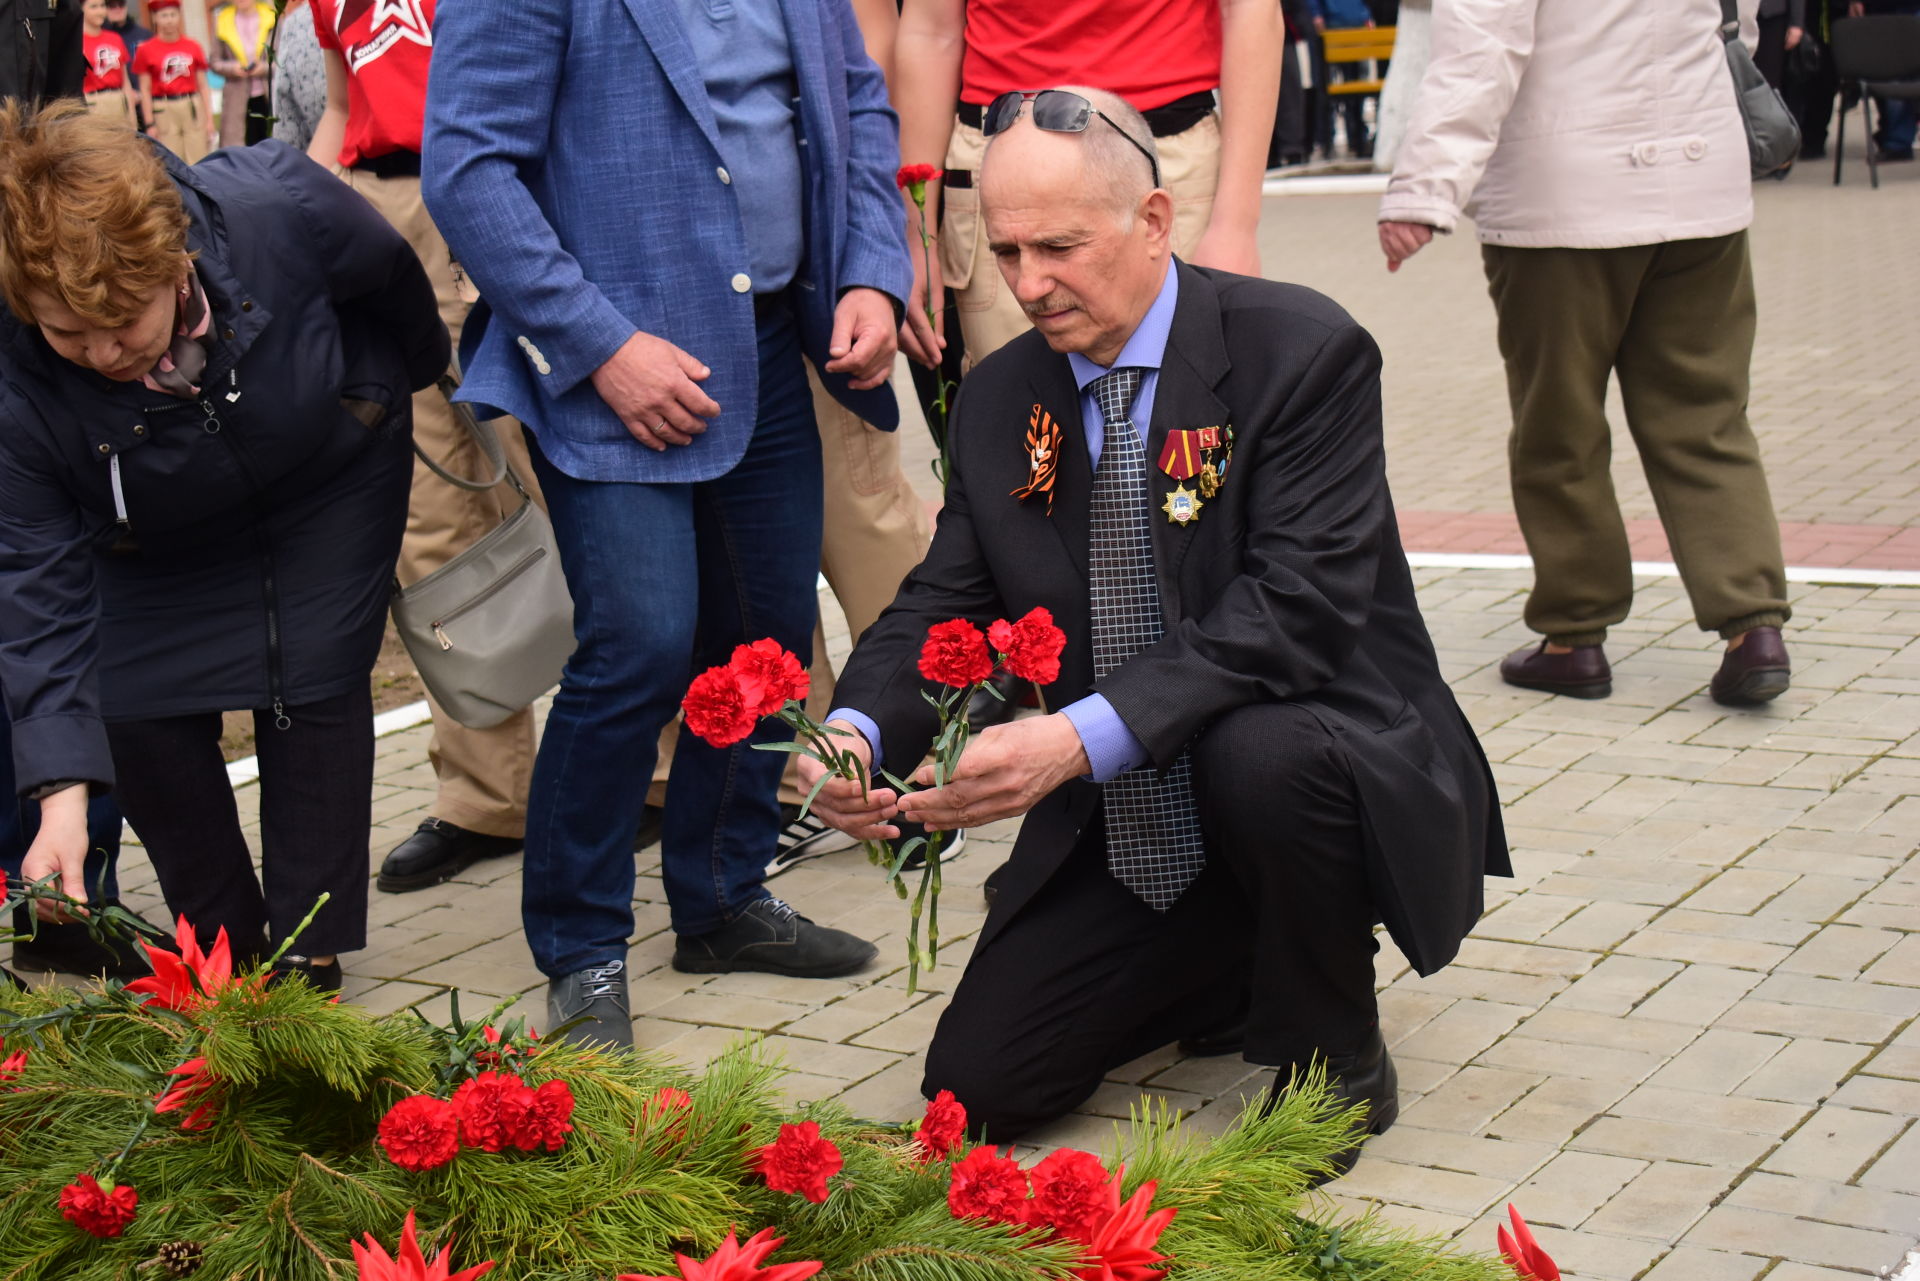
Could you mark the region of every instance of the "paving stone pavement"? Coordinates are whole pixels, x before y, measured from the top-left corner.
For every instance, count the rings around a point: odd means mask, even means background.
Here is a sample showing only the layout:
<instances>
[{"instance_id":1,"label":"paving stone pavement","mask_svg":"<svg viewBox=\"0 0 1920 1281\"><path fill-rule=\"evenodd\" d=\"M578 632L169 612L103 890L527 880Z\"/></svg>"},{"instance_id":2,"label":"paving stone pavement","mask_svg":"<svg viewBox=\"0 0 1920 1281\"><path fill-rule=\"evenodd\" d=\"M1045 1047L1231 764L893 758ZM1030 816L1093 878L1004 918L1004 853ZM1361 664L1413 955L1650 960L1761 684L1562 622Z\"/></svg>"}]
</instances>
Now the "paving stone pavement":
<instances>
[{"instance_id":1,"label":"paving stone pavement","mask_svg":"<svg viewBox=\"0 0 1920 1281\"><path fill-rule=\"evenodd\" d=\"M1630 1281L1817 1281L1896 1267L1920 1228L1920 588L1795 586L1794 690L1766 710L1728 711L1704 696L1715 645L1695 629L1677 580L1643 580L1635 616L1613 633L1617 692L1603 703L1564 700L1504 687L1494 669L1499 656L1529 639L1518 621L1525 571L1422 568L1415 574L1446 673L1496 765L1518 873L1490 884L1486 916L1452 967L1420 980L1384 939L1378 967L1383 1023L1401 1069L1403 1116L1328 1193L1335 1204L1490 1249L1495 1218L1514 1200L1569 1275ZM1838 192L1813 172L1762 187L1755 244L1763 307L1754 406L1784 520L1914 528L1920 497L1910 361L1920 176L1890 169L1882 191L1868 191L1858 165ZM874 937L884 960L872 973L835 981L675 974L656 857L641 856L632 991L637 1039L699 1064L743 1034L764 1034L791 1066L793 1098L837 1097L863 1116L904 1119L919 1112L920 1055L982 917L977 886L1009 848L1012 824L979 830L947 875L944 962L917 996L905 994L903 908L855 851L799 868L774 886L815 918ZM1269 271L1326 288L1378 333L1385 353L1392 471L1403 510L1505 513L1505 396L1473 243L1456 236L1390 279L1373 252L1370 197L1270 200L1263 234ZM518 934L519 859L507 857L427 892L373 898L371 947L347 959L348 996L372 1009L443 1013L456 986L469 1012L488 999L524 996L519 1009L539 1023L543 985ZM1142 1093L1164 1099L1203 1131L1224 1125L1262 1080L1239 1059L1186 1060L1170 1048L1123 1067L1087 1105L1037 1141L1102 1147ZM411 830L433 797L422 727L379 743L372 861ZM134 908L163 913L149 869L133 849L122 874ZM1654 515L1623 443L1618 482L1630 517ZM911 471L924 481L924 448L912 439ZM239 789L244 814L253 814L257 785Z\"/></svg>"}]
</instances>

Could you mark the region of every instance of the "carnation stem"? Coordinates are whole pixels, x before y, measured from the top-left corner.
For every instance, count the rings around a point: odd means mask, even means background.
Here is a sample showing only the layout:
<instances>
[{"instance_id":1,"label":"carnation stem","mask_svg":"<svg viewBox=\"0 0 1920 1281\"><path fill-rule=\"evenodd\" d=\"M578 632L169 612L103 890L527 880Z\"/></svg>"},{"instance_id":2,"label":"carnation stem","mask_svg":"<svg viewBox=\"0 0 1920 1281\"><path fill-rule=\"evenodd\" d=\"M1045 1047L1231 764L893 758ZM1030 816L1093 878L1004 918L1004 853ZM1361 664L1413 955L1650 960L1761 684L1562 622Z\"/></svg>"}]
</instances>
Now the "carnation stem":
<instances>
[{"instance_id":1,"label":"carnation stem","mask_svg":"<svg viewBox=\"0 0 1920 1281\"><path fill-rule=\"evenodd\" d=\"M265 968L270 969L279 962L301 935L312 923L321 909L330 899L330 893L323 890L305 916L265 963Z\"/></svg>"}]
</instances>

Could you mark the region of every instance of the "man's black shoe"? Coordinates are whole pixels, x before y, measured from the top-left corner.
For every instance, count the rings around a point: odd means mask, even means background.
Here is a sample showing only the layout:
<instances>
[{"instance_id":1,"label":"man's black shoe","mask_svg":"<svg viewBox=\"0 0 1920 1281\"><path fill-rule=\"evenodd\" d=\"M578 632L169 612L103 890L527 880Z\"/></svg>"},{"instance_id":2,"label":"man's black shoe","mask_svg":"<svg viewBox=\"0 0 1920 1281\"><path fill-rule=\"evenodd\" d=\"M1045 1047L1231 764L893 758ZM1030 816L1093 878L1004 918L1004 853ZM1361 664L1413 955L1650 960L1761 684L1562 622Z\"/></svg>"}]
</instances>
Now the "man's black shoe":
<instances>
[{"instance_id":1,"label":"man's black shoe","mask_svg":"<svg viewBox=\"0 0 1920 1281\"><path fill-rule=\"evenodd\" d=\"M729 923L707 934L678 936L672 964L677 971L692 973L764 972L794 977L823 978L844 976L864 968L878 954L875 945L845 932L819 926L776 897L754 901Z\"/></svg>"},{"instance_id":2,"label":"man's black shoe","mask_svg":"<svg viewBox=\"0 0 1920 1281\"><path fill-rule=\"evenodd\" d=\"M649 804L644 807L642 817L636 835L634 848L636 852L642 852L659 843L662 837L664 821L664 808Z\"/></svg>"},{"instance_id":3,"label":"man's black shoe","mask_svg":"<svg viewBox=\"0 0 1920 1281\"><path fill-rule=\"evenodd\" d=\"M522 849L522 838L488 836L430 816L412 834L385 857L376 882L379 891L394 893L418 890L445 882L480 860L510 854Z\"/></svg>"},{"instance_id":4,"label":"man's black shoe","mask_svg":"<svg viewBox=\"0 0 1920 1281\"><path fill-rule=\"evenodd\" d=\"M990 910L994 905L999 889L999 881L1009 864L1003 863L986 876L982 885L982 894L986 905Z\"/></svg>"},{"instance_id":5,"label":"man's black shoe","mask_svg":"<svg viewBox=\"0 0 1920 1281\"><path fill-rule=\"evenodd\" d=\"M341 990L343 981L343 969L338 959L322 964L315 964L309 957L298 955L286 955L280 959L269 974L268 981L270 986L294 975L303 976L312 987L323 993L337 993Z\"/></svg>"},{"instance_id":6,"label":"man's black shoe","mask_svg":"<svg viewBox=\"0 0 1920 1281\"><path fill-rule=\"evenodd\" d=\"M1313 1187L1345 1175L1356 1165L1364 1139L1385 1132L1397 1119L1399 1109L1397 1071L1377 1026L1366 1045L1354 1054L1330 1057L1326 1060L1327 1082L1332 1101L1343 1109L1359 1103L1367 1107L1364 1117L1355 1128L1358 1136L1353 1144L1331 1157L1332 1170L1314 1181ZM1264 1107L1273 1107L1295 1068L1278 1067L1276 1084Z\"/></svg>"},{"instance_id":7,"label":"man's black shoe","mask_svg":"<svg viewBox=\"0 0 1920 1281\"><path fill-rule=\"evenodd\" d=\"M142 977L152 972L142 949L130 941L96 942L83 922L52 923L41 920L35 938L18 940L13 947L12 967L26 972L55 972L87 977L103 976L124 981ZM12 924L14 934L25 934L31 925L30 908L24 905L15 908ZM98 905L102 907L116 905L118 900L108 899Z\"/></svg>"},{"instance_id":8,"label":"man's black shoe","mask_svg":"<svg viewBox=\"0 0 1920 1281\"><path fill-rule=\"evenodd\" d=\"M1200 1030L1180 1039L1177 1045L1180 1053L1188 1057L1215 1057L1241 1053L1245 1048L1250 997L1243 997L1237 1012L1230 1018L1210 1028Z\"/></svg>"}]
</instances>

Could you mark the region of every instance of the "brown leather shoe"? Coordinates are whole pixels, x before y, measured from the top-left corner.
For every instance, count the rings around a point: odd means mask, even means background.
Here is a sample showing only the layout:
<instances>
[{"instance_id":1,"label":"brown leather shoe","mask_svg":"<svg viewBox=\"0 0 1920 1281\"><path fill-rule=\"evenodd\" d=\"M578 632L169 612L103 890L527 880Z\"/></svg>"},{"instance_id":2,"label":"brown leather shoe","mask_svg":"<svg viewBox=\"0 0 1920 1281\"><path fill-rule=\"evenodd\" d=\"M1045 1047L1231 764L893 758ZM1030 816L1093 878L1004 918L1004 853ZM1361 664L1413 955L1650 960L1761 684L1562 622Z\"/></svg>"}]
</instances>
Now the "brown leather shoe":
<instances>
[{"instance_id":1,"label":"brown leather shoe","mask_svg":"<svg viewBox=\"0 0 1920 1281\"><path fill-rule=\"evenodd\" d=\"M1605 698L1611 694L1611 671L1601 645L1575 646L1566 654L1549 653L1543 640L1538 646L1515 651L1502 661L1499 671L1504 681L1512 685L1566 696L1591 699Z\"/></svg>"},{"instance_id":2,"label":"brown leather shoe","mask_svg":"<svg viewBox=\"0 0 1920 1281\"><path fill-rule=\"evenodd\" d=\"M1709 686L1713 701L1730 706L1756 706L1774 699L1790 687L1790 663L1779 627L1763 626L1746 631L1739 647L1727 652Z\"/></svg>"}]
</instances>

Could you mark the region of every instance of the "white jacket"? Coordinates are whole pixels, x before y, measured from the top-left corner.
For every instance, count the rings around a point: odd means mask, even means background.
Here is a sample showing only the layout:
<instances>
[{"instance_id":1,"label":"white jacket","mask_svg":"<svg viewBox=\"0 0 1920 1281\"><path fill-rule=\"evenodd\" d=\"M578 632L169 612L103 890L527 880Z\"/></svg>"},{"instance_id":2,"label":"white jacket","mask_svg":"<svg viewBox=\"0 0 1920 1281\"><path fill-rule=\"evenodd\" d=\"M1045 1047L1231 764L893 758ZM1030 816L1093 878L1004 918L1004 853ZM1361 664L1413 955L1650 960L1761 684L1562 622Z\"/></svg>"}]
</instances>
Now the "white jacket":
<instances>
[{"instance_id":1,"label":"white jacket","mask_svg":"<svg viewBox=\"0 0 1920 1281\"><path fill-rule=\"evenodd\" d=\"M1431 57L1378 219L1422 223L1450 232L1463 211L1474 219L1482 242L1519 247L1609 248L1729 234L1749 226L1753 213L1746 137L1720 35L1720 0L1435 0ZM1759 0L1739 0L1743 23L1749 27Z\"/></svg>"}]
</instances>

